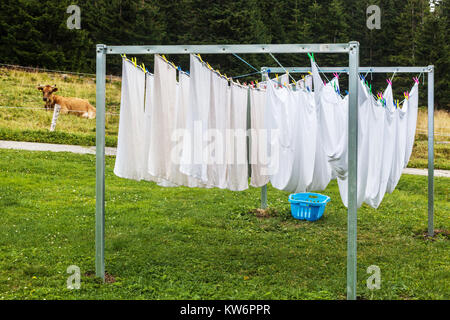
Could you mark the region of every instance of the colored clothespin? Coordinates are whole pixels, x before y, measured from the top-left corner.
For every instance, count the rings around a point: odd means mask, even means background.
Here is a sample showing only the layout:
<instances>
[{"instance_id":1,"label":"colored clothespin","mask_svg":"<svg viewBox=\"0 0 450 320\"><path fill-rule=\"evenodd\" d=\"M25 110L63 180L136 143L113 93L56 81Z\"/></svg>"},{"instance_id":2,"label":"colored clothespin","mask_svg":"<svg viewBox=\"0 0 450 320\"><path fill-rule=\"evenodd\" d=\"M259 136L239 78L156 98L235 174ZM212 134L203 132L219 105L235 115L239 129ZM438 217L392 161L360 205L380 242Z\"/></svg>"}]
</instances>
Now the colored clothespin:
<instances>
[{"instance_id":1,"label":"colored clothespin","mask_svg":"<svg viewBox=\"0 0 450 320\"><path fill-rule=\"evenodd\" d=\"M339 75L337 73L333 73L334 77L338 79L339 79Z\"/></svg>"},{"instance_id":2,"label":"colored clothespin","mask_svg":"<svg viewBox=\"0 0 450 320\"><path fill-rule=\"evenodd\" d=\"M208 62L206 62L207 67L211 70L213 70L211 66L210 66Z\"/></svg>"},{"instance_id":3,"label":"colored clothespin","mask_svg":"<svg viewBox=\"0 0 450 320\"><path fill-rule=\"evenodd\" d=\"M386 79L387 83L392 86L392 83L390 79Z\"/></svg>"},{"instance_id":4,"label":"colored clothespin","mask_svg":"<svg viewBox=\"0 0 450 320\"><path fill-rule=\"evenodd\" d=\"M137 67L137 58L135 57L131 59L132 63L136 66L134 67Z\"/></svg>"},{"instance_id":5,"label":"colored clothespin","mask_svg":"<svg viewBox=\"0 0 450 320\"><path fill-rule=\"evenodd\" d=\"M161 55L161 57L162 57L164 61L168 63L168 61L166 57L164 56L166 55Z\"/></svg>"},{"instance_id":6,"label":"colored clothespin","mask_svg":"<svg viewBox=\"0 0 450 320\"><path fill-rule=\"evenodd\" d=\"M372 88L370 83L369 87L369 91L371 95L372 93Z\"/></svg>"},{"instance_id":7,"label":"colored clothespin","mask_svg":"<svg viewBox=\"0 0 450 320\"><path fill-rule=\"evenodd\" d=\"M275 75L276 77L277 82L279 82L278 74Z\"/></svg>"},{"instance_id":8,"label":"colored clothespin","mask_svg":"<svg viewBox=\"0 0 450 320\"><path fill-rule=\"evenodd\" d=\"M143 62L141 65L141 67L145 73L146 68L145 70L145 66Z\"/></svg>"},{"instance_id":9,"label":"colored clothespin","mask_svg":"<svg viewBox=\"0 0 450 320\"><path fill-rule=\"evenodd\" d=\"M403 93L406 100L410 99L409 98L409 94L407 91Z\"/></svg>"},{"instance_id":10,"label":"colored clothespin","mask_svg":"<svg viewBox=\"0 0 450 320\"><path fill-rule=\"evenodd\" d=\"M312 72L310 71L307 72L309 73L307 74L312 75Z\"/></svg>"},{"instance_id":11,"label":"colored clothespin","mask_svg":"<svg viewBox=\"0 0 450 320\"><path fill-rule=\"evenodd\" d=\"M250 82L252 87L254 87L254 82L252 81Z\"/></svg>"},{"instance_id":12,"label":"colored clothespin","mask_svg":"<svg viewBox=\"0 0 450 320\"><path fill-rule=\"evenodd\" d=\"M418 84L419 84L419 81L417 77L413 77L412 79Z\"/></svg>"},{"instance_id":13,"label":"colored clothespin","mask_svg":"<svg viewBox=\"0 0 450 320\"><path fill-rule=\"evenodd\" d=\"M197 54L197 55L201 62L203 62L203 61L200 54Z\"/></svg>"},{"instance_id":14,"label":"colored clothespin","mask_svg":"<svg viewBox=\"0 0 450 320\"><path fill-rule=\"evenodd\" d=\"M309 58L314 62L314 53L307 53Z\"/></svg>"}]
</instances>

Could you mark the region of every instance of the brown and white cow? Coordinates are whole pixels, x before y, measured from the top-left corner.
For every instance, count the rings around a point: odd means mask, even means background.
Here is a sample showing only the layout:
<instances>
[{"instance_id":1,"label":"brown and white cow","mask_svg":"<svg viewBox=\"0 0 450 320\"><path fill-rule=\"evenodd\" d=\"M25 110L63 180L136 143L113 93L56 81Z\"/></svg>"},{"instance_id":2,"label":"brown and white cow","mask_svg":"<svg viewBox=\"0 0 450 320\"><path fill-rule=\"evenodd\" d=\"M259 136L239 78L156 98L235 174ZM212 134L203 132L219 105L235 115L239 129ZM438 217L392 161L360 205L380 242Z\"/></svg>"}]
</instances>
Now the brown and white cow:
<instances>
[{"instance_id":1,"label":"brown and white cow","mask_svg":"<svg viewBox=\"0 0 450 320\"><path fill-rule=\"evenodd\" d=\"M53 109L56 103L61 107L60 112L64 114L70 113L71 114L75 114L81 117L89 119L94 119L96 116L96 109L90 104L88 100L84 99L76 98L68 98L64 97L54 94L59 89L55 86L46 85L44 86L38 86L37 89L43 92L43 100L45 103L45 109Z\"/></svg>"}]
</instances>

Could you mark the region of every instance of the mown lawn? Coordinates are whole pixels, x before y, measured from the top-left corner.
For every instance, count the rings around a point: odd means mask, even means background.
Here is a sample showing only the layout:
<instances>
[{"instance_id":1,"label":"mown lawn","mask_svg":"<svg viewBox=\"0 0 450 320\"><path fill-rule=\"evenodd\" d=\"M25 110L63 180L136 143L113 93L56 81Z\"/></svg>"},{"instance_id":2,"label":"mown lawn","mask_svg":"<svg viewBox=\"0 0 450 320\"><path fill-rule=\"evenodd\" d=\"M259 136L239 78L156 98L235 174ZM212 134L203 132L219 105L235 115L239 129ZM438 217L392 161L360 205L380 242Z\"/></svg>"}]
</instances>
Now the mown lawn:
<instances>
[{"instance_id":1,"label":"mown lawn","mask_svg":"<svg viewBox=\"0 0 450 320\"><path fill-rule=\"evenodd\" d=\"M314 223L294 220L290 215L287 194L269 187L270 215L261 218L250 212L260 204L260 190L253 188L241 193L215 189L161 188L152 183L129 181L113 175L114 158L107 158L106 175L106 269L116 282L103 284L92 276L94 269L95 157L88 155L0 150L0 299L345 299L346 275L346 209L342 205L336 183L332 183L324 193L332 198L322 219ZM377 211L364 205L358 212L358 295L365 299L450 299L450 249L448 235L439 234L433 241L423 237L427 224L427 177L404 175L393 194L387 195ZM435 227L443 231L449 231L450 206L449 201L450 178L436 178ZM71 265L80 266L82 274L81 290L66 289L67 269ZM372 264L381 268L381 289L372 291L366 288L367 268Z\"/></svg>"}]
</instances>

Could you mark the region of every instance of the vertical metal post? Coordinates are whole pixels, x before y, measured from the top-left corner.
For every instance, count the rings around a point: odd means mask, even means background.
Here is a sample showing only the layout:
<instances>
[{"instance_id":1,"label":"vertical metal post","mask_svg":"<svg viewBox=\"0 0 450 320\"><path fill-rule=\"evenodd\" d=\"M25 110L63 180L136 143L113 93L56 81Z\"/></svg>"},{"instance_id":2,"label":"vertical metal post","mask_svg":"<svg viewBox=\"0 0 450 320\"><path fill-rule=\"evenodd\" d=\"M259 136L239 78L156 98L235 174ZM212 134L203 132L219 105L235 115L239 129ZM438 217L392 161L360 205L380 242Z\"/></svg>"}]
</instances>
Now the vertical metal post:
<instances>
[{"instance_id":1,"label":"vertical metal post","mask_svg":"<svg viewBox=\"0 0 450 320\"><path fill-rule=\"evenodd\" d=\"M96 268L96 276L104 279L105 275L105 266L104 255L105 241L104 237L105 231L104 225L105 225L105 149L105 88L106 66L106 45L97 45L96 52L96 230L95 234L96 248L96 258L95 262Z\"/></svg>"},{"instance_id":2,"label":"vertical metal post","mask_svg":"<svg viewBox=\"0 0 450 320\"><path fill-rule=\"evenodd\" d=\"M247 130L246 129L247 135L246 139L247 145L247 151L248 171L248 177L251 177L252 170L251 165L251 143L252 143L250 134L251 132L251 95L250 88L248 88L247 91L247 109L246 113L247 117L247 122L246 126Z\"/></svg>"},{"instance_id":3,"label":"vertical metal post","mask_svg":"<svg viewBox=\"0 0 450 320\"><path fill-rule=\"evenodd\" d=\"M427 67L429 68L428 77L428 235L433 238L434 234L434 67L435 66L431 65Z\"/></svg>"},{"instance_id":4,"label":"vertical metal post","mask_svg":"<svg viewBox=\"0 0 450 320\"><path fill-rule=\"evenodd\" d=\"M267 184L262 187L261 188L261 209L266 209L267 207ZM264 71L266 70L261 70L263 71L262 76L262 80L268 80L268 75L266 74L265 76ZM267 134L269 134L268 132Z\"/></svg>"},{"instance_id":5,"label":"vertical metal post","mask_svg":"<svg viewBox=\"0 0 450 320\"><path fill-rule=\"evenodd\" d=\"M357 272L357 160L358 138L358 86L359 54L359 42L350 42L349 57L349 103L348 126L348 220L347 249L347 300L356 300Z\"/></svg>"}]
</instances>

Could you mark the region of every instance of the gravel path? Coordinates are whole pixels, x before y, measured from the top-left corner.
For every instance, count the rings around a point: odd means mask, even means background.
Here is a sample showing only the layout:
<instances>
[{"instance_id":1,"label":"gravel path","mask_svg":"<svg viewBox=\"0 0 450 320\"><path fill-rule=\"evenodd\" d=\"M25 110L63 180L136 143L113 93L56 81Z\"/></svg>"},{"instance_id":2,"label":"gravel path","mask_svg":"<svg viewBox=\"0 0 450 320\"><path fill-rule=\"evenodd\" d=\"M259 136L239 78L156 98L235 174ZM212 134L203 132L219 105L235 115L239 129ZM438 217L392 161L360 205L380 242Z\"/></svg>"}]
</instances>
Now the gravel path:
<instances>
[{"instance_id":1,"label":"gravel path","mask_svg":"<svg viewBox=\"0 0 450 320\"><path fill-rule=\"evenodd\" d=\"M43 143L26 142L10 141L6 141L0 140L0 149L14 149L18 150L39 151L64 152L69 152L81 154L95 154L96 152L95 147L87 147L72 145L51 144ZM428 169L405 168L403 172L405 174L428 176ZM435 169L434 172L435 177L445 177L450 178L450 170L439 170ZM108 156L116 156L116 148L106 147L105 150L105 154Z\"/></svg>"}]
</instances>

